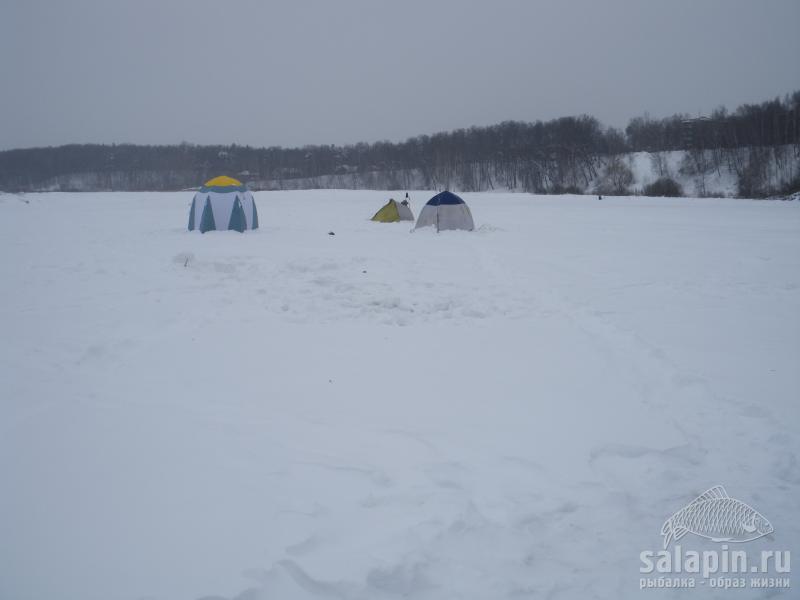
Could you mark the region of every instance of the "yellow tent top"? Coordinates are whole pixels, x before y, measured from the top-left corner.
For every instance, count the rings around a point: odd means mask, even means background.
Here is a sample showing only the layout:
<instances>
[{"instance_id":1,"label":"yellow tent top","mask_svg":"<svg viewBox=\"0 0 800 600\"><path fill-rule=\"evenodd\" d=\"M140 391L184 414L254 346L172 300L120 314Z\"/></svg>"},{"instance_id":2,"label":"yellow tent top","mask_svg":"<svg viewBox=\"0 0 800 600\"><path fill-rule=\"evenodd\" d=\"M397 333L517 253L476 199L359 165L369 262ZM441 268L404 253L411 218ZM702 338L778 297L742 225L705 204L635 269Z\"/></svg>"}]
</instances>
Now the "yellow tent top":
<instances>
[{"instance_id":1,"label":"yellow tent top","mask_svg":"<svg viewBox=\"0 0 800 600\"><path fill-rule=\"evenodd\" d=\"M220 176L213 178L205 183L205 187L217 187L238 186L242 186L241 182L233 178L226 176Z\"/></svg>"}]
</instances>

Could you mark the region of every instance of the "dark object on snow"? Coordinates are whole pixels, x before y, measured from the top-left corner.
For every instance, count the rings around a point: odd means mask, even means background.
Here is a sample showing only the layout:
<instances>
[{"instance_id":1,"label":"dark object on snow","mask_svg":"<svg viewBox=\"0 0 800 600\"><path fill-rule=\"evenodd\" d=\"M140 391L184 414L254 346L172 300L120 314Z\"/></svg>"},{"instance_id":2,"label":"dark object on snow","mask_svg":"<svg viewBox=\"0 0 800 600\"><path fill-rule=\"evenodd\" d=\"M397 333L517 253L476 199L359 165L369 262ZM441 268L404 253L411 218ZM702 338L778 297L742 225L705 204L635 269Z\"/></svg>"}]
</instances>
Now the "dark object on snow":
<instances>
[{"instance_id":1,"label":"dark object on snow","mask_svg":"<svg viewBox=\"0 0 800 600\"><path fill-rule=\"evenodd\" d=\"M602 195L598 195L598 200L602 200Z\"/></svg>"},{"instance_id":2,"label":"dark object on snow","mask_svg":"<svg viewBox=\"0 0 800 600\"><path fill-rule=\"evenodd\" d=\"M332 231L329 231L328 234L329 236L333 236L336 234Z\"/></svg>"},{"instance_id":3,"label":"dark object on snow","mask_svg":"<svg viewBox=\"0 0 800 600\"><path fill-rule=\"evenodd\" d=\"M673 179L668 177L663 177L644 187L643 193L645 196L658 197L683 197L683 190L679 183Z\"/></svg>"}]
</instances>

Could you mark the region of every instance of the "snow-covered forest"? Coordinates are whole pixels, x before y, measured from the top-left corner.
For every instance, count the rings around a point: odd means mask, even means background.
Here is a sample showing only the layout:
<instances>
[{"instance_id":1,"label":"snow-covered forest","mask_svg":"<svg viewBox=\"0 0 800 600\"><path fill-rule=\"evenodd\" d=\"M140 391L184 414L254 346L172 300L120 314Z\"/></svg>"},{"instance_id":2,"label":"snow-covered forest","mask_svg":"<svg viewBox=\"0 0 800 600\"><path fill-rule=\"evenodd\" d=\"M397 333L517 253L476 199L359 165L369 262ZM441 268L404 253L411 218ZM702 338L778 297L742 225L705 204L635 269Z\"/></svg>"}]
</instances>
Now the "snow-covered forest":
<instances>
[{"instance_id":1,"label":"snow-covered forest","mask_svg":"<svg viewBox=\"0 0 800 600\"><path fill-rule=\"evenodd\" d=\"M380 142L341 146L323 145L298 148L231 146L202 146L186 143L170 146L80 145L0 151L0 189L6 191L102 191L175 190L190 188L221 172L236 175L254 189L270 190L327 188L348 189L453 189L463 191L520 191L549 194L577 193L762 197L788 194L800 189L800 92L759 104L741 106L731 113L721 107L702 119L679 114L659 120L644 116L631 119L624 131L603 125L592 116L567 117L536 123L511 122L414 137L400 143Z\"/></svg>"}]
</instances>

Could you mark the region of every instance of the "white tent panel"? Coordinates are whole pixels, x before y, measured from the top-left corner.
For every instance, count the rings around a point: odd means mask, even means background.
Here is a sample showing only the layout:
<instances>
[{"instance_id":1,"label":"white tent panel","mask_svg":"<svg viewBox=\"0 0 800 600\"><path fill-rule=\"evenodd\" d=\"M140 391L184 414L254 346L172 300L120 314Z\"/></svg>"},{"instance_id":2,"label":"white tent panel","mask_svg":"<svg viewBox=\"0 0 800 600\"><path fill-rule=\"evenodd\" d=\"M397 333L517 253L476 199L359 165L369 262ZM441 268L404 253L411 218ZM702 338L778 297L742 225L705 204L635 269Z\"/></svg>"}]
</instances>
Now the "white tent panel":
<instances>
[{"instance_id":1,"label":"white tent panel","mask_svg":"<svg viewBox=\"0 0 800 600\"><path fill-rule=\"evenodd\" d=\"M430 226L435 226L437 221L438 207L429 205L425 205L422 209L418 218L415 228L420 228Z\"/></svg>"},{"instance_id":2,"label":"white tent panel","mask_svg":"<svg viewBox=\"0 0 800 600\"><path fill-rule=\"evenodd\" d=\"M413 221L414 217L412 212L409 206L401 202L397 202L397 207L399 218L402 221L406 220Z\"/></svg>"},{"instance_id":3,"label":"white tent panel","mask_svg":"<svg viewBox=\"0 0 800 600\"><path fill-rule=\"evenodd\" d=\"M241 192L231 192L227 193L209 192L208 197L210 198L212 210L217 231L218 230L227 230L236 196Z\"/></svg>"},{"instance_id":4,"label":"white tent panel","mask_svg":"<svg viewBox=\"0 0 800 600\"><path fill-rule=\"evenodd\" d=\"M437 231L450 230L465 230L470 231L474 230L474 222L469 207L464 203L459 204L425 205L421 211L415 228L431 226L436 227Z\"/></svg>"},{"instance_id":5,"label":"white tent panel","mask_svg":"<svg viewBox=\"0 0 800 600\"><path fill-rule=\"evenodd\" d=\"M253 229L253 211L254 199L251 193L249 191L239 195L245 215L246 219L247 229Z\"/></svg>"},{"instance_id":6,"label":"white tent panel","mask_svg":"<svg viewBox=\"0 0 800 600\"><path fill-rule=\"evenodd\" d=\"M474 222L469 207L464 203L460 204L443 204L438 207L439 230L465 230L470 231L474 230Z\"/></svg>"}]
</instances>

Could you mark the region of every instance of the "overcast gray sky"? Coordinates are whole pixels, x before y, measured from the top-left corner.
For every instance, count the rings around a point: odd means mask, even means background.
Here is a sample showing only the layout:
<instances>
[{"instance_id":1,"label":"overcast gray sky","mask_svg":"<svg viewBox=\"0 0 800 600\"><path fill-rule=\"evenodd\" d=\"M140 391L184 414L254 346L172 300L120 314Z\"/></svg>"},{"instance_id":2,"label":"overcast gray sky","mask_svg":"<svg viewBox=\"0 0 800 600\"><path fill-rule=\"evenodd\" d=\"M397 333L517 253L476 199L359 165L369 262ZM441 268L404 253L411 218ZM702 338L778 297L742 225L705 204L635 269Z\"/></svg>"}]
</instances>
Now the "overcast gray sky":
<instances>
[{"instance_id":1,"label":"overcast gray sky","mask_svg":"<svg viewBox=\"0 0 800 600\"><path fill-rule=\"evenodd\" d=\"M511 119L528 121L587 113L610 125L624 126L629 118L647 111L658 118L679 112L706 113L722 103L733 109L741 103L762 101L800 88L800 0L691 0L429 1L105 0L0 0L0 149L88 142L176 143L180 142L292 146L296 145L403 139L415 135Z\"/></svg>"}]
</instances>

